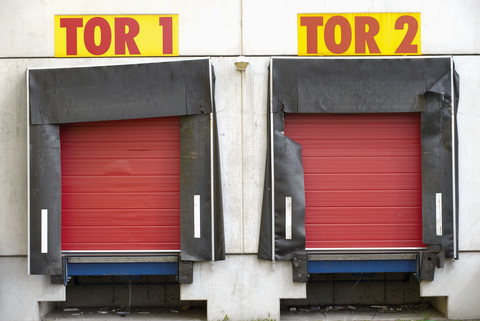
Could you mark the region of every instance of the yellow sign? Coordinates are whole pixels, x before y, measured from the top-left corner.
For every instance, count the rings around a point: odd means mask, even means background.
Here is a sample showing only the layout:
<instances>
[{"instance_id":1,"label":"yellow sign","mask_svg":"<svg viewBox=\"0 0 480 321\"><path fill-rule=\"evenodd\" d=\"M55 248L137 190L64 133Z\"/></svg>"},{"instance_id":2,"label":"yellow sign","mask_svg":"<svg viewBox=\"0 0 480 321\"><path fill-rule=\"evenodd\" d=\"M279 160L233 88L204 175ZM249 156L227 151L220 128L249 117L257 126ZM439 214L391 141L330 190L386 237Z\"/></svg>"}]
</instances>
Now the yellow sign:
<instances>
[{"instance_id":1,"label":"yellow sign","mask_svg":"<svg viewBox=\"0 0 480 321\"><path fill-rule=\"evenodd\" d=\"M348 13L346 14L298 14L298 56L347 55L421 55L421 28L420 13Z\"/></svg>"},{"instance_id":2,"label":"yellow sign","mask_svg":"<svg viewBox=\"0 0 480 321\"><path fill-rule=\"evenodd\" d=\"M56 15L55 20L55 57L89 57L100 56L104 57L123 56L179 56L178 29L178 15L105 15L99 16L95 15L77 16L70 15L62 16Z\"/></svg>"}]
</instances>

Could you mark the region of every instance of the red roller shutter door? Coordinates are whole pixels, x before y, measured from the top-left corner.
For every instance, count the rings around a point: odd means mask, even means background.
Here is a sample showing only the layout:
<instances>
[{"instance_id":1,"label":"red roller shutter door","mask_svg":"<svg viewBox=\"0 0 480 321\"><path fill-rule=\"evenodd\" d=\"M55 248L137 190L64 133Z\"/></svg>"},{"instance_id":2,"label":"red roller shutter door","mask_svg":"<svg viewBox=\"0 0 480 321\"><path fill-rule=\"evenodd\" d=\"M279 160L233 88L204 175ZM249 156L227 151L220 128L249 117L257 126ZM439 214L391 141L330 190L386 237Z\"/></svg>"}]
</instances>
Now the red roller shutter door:
<instances>
[{"instance_id":1,"label":"red roller shutter door","mask_svg":"<svg viewBox=\"0 0 480 321\"><path fill-rule=\"evenodd\" d=\"M62 199L62 251L161 251L180 250L180 130L178 117L85 123L61 125Z\"/></svg>"},{"instance_id":2,"label":"red roller shutter door","mask_svg":"<svg viewBox=\"0 0 480 321\"><path fill-rule=\"evenodd\" d=\"M304 168L306 208L306 249L352 249L391 248L396 249L425 247L422 241L421 151L420 138L420 113L405 113L401 114L285 114L285 135L302 145L302 159Z\"/></svg>"}]
</instances>

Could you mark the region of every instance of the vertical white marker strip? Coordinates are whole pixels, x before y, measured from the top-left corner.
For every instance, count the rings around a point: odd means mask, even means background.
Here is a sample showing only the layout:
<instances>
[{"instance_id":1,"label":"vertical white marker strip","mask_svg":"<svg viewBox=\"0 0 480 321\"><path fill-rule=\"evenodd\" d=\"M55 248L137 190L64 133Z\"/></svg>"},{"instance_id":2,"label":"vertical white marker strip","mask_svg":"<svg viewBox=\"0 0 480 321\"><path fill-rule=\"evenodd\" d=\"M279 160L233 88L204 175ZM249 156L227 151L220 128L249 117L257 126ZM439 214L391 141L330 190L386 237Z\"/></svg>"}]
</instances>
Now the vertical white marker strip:
<instances>
[{"instance_id":1,"label":"vertical white marker strip","mask_svg":"<svg viewBox=\"0 0 480 321\"><path fill-rule=\"evenodd\" d=\"M270 58L270 145L271 151L270 149L271 155L271 212L271 235L272 263L275 264L275 179L274 156L275 158L274 151L274 140L273 119L274 115L273 110L273 58Z\"/></svg>"},{"instance_id":2,"label":"vertical white marker strip","mask_svg":"<svg viewBox=\"0 0 480 321\"><path fill-rule=\"evenodd\" d=\"M41 212L41 253L48 253L48 209L42 209Z\"/></svg>"},{"instance_id":3,"label":"vertical white marker strip","mask_svg":"<svg viewBox=\"0 0 480 321\"><path fill-rule=\"evenodd\" d=\"M453 57L451 57L450 60L451 87L451 107L452 145L452 201L453 209L452 213L453 225L453 232L454 256L457 260L458 256L457 231L457 199L456 190L457 186L456 179L456 170L457 166L456 161L457 154L456 139L456 134L455 125L456 121L455 98L455 93L454 80L455 82L454 73L454 64Z\"/></svg>"},{"instance_id":4,"label":"vertical white marker strip","mask_svg":"<svg viewBox=\"0 0 480 321\"><path fill-rule=\"evenodd\" d=\"M292 198L288 195L285 199L285 237L288 241L292 239Z\"/></svg>"},{"instance_id":5,"label":"vertical white marker strip","mask_svg":"<svg viewBox=\"0 0 480 321\"><path fill-rule=\"evenodd\" d=\"M442 236L443 232L442 231L442 193L436 193L436 235L438 236Z\"/></svg>"},{"instance_id":6,"label":"vertical white marker strip","mask_svg":"<svg viewBox=\"0 0 480 321\"><path fill-rule=\"evenodd\" d=\"M212 254L211 261L213 265L215 258L215 233L214 235L215 229L215 204L214 181L215 183L214 176L214 148L213 119L213 113L210 113L210 182L211 204L210 212L211 218L211 256ZM213 107L213 102L212 105ZM200 233L199 236L200 238Z\"/></svg>"},{"instance_id":7,"label":"vertical white marker strip","mask_svg":"<svg viewBox=\"0 0 480 321\"><path fill-rule=\"evenodd\" d=\"M30 127L28 121L30 120L29 91L29 84L30 70L27 69L26 74L26 91L27 91L26 95L27 99L26 98L27 106L26 115L27 115L26 119L27 121L26 125L27 131L27 143L26 147L27 149L26 153L27 157L27 230L28 228L27 237L27 260L28 264L27 265L28 275L31 275L30 268L30 262L31 254L30 239L31 239L30 235L31 231L30 224L30 212L31 208L30 199Z\"/></svg>"},{"instance_id":8,"label":"vertical white marker strip","mask_svg":"<svg viewBox=\"0 0 480 321\"><path fill-rule=\"evenodd\" d=\"M211 256L212 268L215 260L215 195L214 184L215 180L214 173L214 118L213 114L215 111L213 108L214 106L213 87L212 62L210 57L209 60L209 69L210 91L210 99L212 107L212 111L210 114L210 182L211 204Z\"/></svg>"},{"instance_id":9,"label":"vertical white marker strip","mask_svg":"<svg viewBox=\"0 0 480 321\"><path fill-rule=\"evenodd\" d=\"M201 237L200 220L200 195L194 195L194 238L199 238Z\"/></svg>"}]
</instances>

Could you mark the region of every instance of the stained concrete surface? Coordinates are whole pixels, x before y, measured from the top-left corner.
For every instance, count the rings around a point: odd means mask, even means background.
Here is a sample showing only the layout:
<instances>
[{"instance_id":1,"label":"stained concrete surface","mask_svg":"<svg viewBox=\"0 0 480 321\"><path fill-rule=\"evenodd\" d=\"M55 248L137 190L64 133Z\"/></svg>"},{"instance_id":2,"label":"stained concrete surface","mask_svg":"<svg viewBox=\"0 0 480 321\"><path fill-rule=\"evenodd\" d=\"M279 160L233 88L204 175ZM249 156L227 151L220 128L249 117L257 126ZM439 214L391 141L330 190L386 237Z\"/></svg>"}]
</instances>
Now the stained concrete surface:
<instances>
[{"instance_id":1,"label":"stained concrete surface","mask_svg":"<svg viewBox=\"0 0 480 321\"><path fill-rule=\"evenodd\" d=\"M376 306L330 306L321 308L299 309L292 309L288 311L283 311L281 315L281 321L294 321L345 320L396 320L424 320L439 321L448 320L445 316L436 310L430 307L424 307L420 308L416 307L406 309L399 306Z\"/></svg>"},{"instance_id":2,"label":"stained concrete surface","mask_svg":"<svg viewBox=\"0 0 480 321\"><path fill-rule=\"evenodd\" d=\"M289 321L352 320L424 320L447 321L448 319L436 310L429 306L416 307L394 306L383 306L315 306L308 308L300 308L292 307L286 310L282 310L280 321ZM110 320L183 320L206 320L206 309L190 308L186 309L150 308L132 308L128 314L118 314L118 312L125 312L125 308L121 309L109 308L58 308L45 316L42 321L64 321L87 320L91 321ZM266 318L258 321L273 321L275 320Z\"/></svg>"},{"instance_id":3,"label":"stained concrete surface","mask_svg":"<svg viewBox=\"0 0 480 321\"><path fill-rule=\"evenodd\" d=\"M137 308L131 308L128 312L126 308L89 308L65 308L55 309L44 317L41 321L63 321L86 320L92 321L111 320L173 320L190 320L194 321L199 320L206 320L206 309L164 308L145 307Z\"/></svg>"}]
</instances>

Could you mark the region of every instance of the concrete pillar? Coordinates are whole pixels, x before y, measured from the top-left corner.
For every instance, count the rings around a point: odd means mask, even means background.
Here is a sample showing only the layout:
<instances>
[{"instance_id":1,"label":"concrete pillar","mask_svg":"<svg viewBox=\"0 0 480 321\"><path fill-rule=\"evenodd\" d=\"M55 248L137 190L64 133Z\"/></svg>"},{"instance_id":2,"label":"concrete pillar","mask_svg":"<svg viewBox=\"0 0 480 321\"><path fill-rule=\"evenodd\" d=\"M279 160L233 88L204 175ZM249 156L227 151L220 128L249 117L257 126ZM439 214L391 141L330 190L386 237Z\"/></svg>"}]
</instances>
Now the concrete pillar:
<instances>
[{"instance_id":1,"label":"concrete pillar","mask_svg":"<svg viewBox=\"0 0 480 321\"><path fill-rule=\"evenodd\" d=\"M207 300L207 320L222 320L227 317L231 320L254 320L273 319L280 320L280 299L287 298L306 298L306 283L292 283L292 264L288 262L278 262L274 265L268 261L257 260L256 255L228 255L226 260L213 263L207 262L194 264L194 283L181 285L181 300Z\"/></svg>"}]
</instances>

